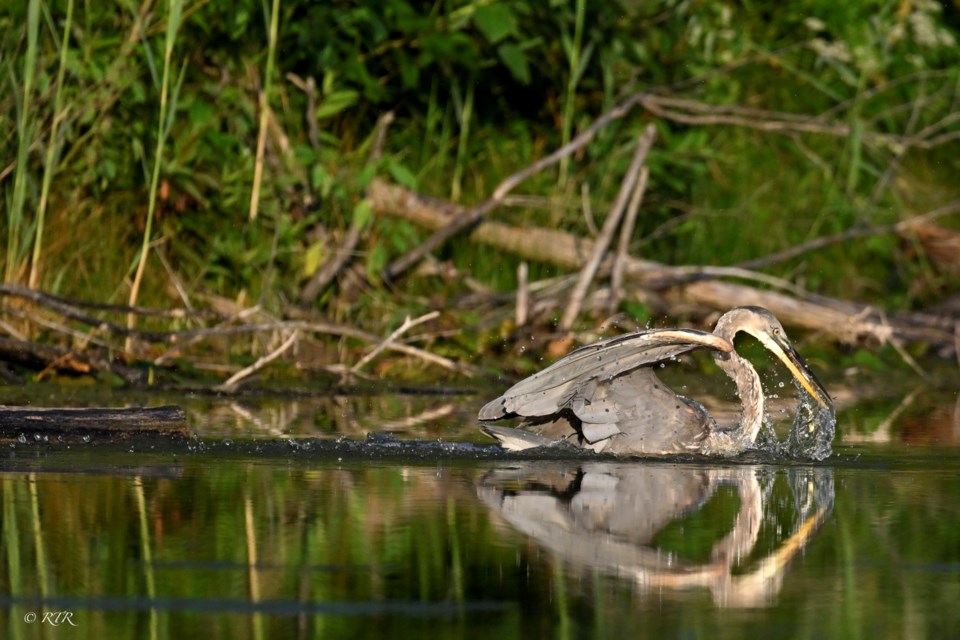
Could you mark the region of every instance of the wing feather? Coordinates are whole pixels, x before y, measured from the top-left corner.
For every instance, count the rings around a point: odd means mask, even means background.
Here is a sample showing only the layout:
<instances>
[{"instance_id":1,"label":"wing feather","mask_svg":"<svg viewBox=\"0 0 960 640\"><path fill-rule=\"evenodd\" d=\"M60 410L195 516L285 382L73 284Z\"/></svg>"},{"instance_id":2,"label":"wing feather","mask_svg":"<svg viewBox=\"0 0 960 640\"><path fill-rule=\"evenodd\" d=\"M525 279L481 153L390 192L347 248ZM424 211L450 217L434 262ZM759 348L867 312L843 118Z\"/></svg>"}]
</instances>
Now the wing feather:
<instances>
[{"instance_id":1,"label":"wing feather","mask_svg":"<svg viewBox=\"0 0 960 640\"><path fill-rule=\"evenodd\" d=\"M610 338L576 349L545 369L517 383L501 396L484 406L480 411L479 420L495 420L514 414L530 417L551 415L576 402L581 409L596 413L602 412L603 406L596 407L596 411L586 403L592 402L596 385L639 367L653 365L698 348L704 348L730 353L734 346L727 340L711 333L690 329L660 330L643 331Z\"/></svg>"}]
</instances>

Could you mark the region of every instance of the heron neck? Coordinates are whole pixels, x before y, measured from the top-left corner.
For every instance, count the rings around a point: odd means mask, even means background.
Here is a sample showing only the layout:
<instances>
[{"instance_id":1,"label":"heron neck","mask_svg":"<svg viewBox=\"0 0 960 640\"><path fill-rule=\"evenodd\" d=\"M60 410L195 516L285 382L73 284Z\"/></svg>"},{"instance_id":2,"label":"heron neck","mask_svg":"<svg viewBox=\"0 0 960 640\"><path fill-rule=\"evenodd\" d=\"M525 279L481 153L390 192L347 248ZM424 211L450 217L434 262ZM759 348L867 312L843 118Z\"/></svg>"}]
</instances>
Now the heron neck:
<instances>
[{"instance_id":1,"label":"heron neck","mask_svg":"<svg viewBox=\"0 0 960 640\"><path fill-rule=\"evenodd\" d=\"M716 360L721 369L735 382L738 395L741 401L742 407L740 422L736 435L740 442L740 446L746 448L754 443L762 425L764 413L764 397L760 378L751 363L734 352L729 354L725 357L717 357Z\"/></svg>"}]
</instances>

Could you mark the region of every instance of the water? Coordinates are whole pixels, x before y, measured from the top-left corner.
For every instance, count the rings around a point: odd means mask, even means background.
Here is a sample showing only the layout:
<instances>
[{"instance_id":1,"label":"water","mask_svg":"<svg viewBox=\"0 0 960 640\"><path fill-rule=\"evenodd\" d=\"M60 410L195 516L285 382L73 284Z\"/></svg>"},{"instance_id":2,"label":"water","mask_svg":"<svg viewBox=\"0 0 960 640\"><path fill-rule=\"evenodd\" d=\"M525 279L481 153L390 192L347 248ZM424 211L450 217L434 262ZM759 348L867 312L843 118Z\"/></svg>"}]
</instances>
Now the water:
<instances>
[{"instance_id":1,"label":"water","mask_svg":"<svg viewBox=\"0 0 960 640\"><path fill-rule=\"evenodd\" d=\"M147 398L154 405L176 400L187 408L196 437L184 441L144 440L116 445L100 440L69 445L38 442L28 432L4 442L0 468L0 638L382 638L699 637L960 638L960 415L955 394L920 390L853 398L836 391L838 436L831 456L819 464L751 455L729 463L696 459L615 461L560 448L545 455L504 455L477 434L472 415L487 396L434 395L320 398ZM96 390L64 390L65 403L106 403ZM777 425L782 435L794 422L789 414Z\"/></svg>"}]
</instances>

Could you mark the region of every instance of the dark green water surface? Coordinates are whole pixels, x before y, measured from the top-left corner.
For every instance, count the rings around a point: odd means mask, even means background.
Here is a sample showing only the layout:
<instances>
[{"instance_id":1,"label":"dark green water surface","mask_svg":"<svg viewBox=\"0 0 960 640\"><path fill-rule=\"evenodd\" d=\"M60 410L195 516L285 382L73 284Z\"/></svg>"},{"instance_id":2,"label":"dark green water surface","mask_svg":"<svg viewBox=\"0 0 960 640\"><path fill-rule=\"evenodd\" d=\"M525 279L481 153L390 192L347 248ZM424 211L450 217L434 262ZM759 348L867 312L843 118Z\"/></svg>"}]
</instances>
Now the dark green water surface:
<instances>
[{"instance_id":1,"label":"dark green water surface","mask_svg":"<svg viewBox=\"0 0 960 640\"><path fill-rule=\"evenodd\" d=\"M185 441L39 443L28 434L0 444L0 638L625 638L960 638L960 420L951 395L839 406L838 437L833 457L817 465L751 458L723 464L700 460L613 460L571 455L507 457L473 435L474 397L348 398L310 402L184 399L196 436ZM394 436L365 439L369 431L386 431Z\"/></svg>"}]
</instances>

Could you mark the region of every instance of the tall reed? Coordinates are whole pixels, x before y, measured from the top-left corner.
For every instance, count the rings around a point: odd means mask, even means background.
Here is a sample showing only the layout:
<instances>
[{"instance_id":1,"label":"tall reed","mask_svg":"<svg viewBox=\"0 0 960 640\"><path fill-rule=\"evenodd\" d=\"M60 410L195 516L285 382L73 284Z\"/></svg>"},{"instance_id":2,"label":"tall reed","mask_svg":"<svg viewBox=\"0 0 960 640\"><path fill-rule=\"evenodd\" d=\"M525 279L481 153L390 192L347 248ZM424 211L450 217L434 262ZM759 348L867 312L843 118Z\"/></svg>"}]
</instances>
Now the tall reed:
<instances>
[{"instance_id":1,"label":"tall reed","mask_svg":"<svg viewBox=\"0 0 960 640\"><path fill-rule=\"evenodd\" d=\"M36 70L39 32L40 0L30 0L27 15L27 48L23 72L23 90L17 129L18 137L17 155L12 202L8 211L7 240L7 249L5 269L5 281L10 282L16 278L21 265L21 240L23 235L24 213L28 175L28 155L35 123L31 119L32 108L31 102Z\"/></svg>"},{"instance_id":2,"label":"tall reed","mask_svg":"<svg viewBox=\"0 0 960 640\"><path fill-rule=\"evenodd\" d=\"M577 0L576 5L574 32L572 40L564 33L562 41L569 67L569 74L564 99L562 118L561 146L568 144L572 137L575 100L578 85L590 56L592 48L583 49L583 35L585 19L586 0ZM559 165L559 189L564 189L567 181L569 165L569 157L563 157Z\"/></svg>"},{"instance_id":3,"label":"tall reed","mask_svg":"<svg viewBox=\"0 0 960 640\"><path fill-rule=\"evenodd\" d=\"M278 36L278 20L280 0L273 0L271 12L267 62L264 74L264 81L260 96L260 117L253 183L249 211L249 220L256 220L258 212L264 160L265 147L270 114L270 95L272 74L275 63L275 53Z\"/></svg>"},{"instance_id":4,"label":"tall reed","mask_svg":"<svg viewBox=\"0 0 960 640\"><path fill-rule=\"evenodd\" d=\"M185 70L185 64L181 69L180 77L171 97L170 86L171 82L170 73L173 49L182 13L182 0L169 0L167 22L165 35L164 58L161 86L160 108L155 153L151 176L147 217L141 250L137 260L137 268L129 298L129 306L136 306L147 259L155 212L164 143L172 125L172 116L175 112L177 98ZM136 321L136 315L130 312L127 319L127 328L134 328ZM127 338L126 351L132 351L132 338Z\"/></svg>"},{"instance_id":5,"label":"tall reed","mask_svg":"<svg viewBox=\"0 0 960 640\"><path fill-rule=\"evenodd\" d=\"M39 265L42 248L45 218L52 178L56 171L56 167L59 145L57 137L59 124L63 115L62 108L62 91L66 68L66 59L70 32L72 24L74 0L68 0L66 19L60 47L59 64L55 92L52 123L49 142L47 148L42 183L40 200L37 211L36 225L31 266L28 283L31 288L37 288L41 271Z\"/></svg>"}]
</instances>

